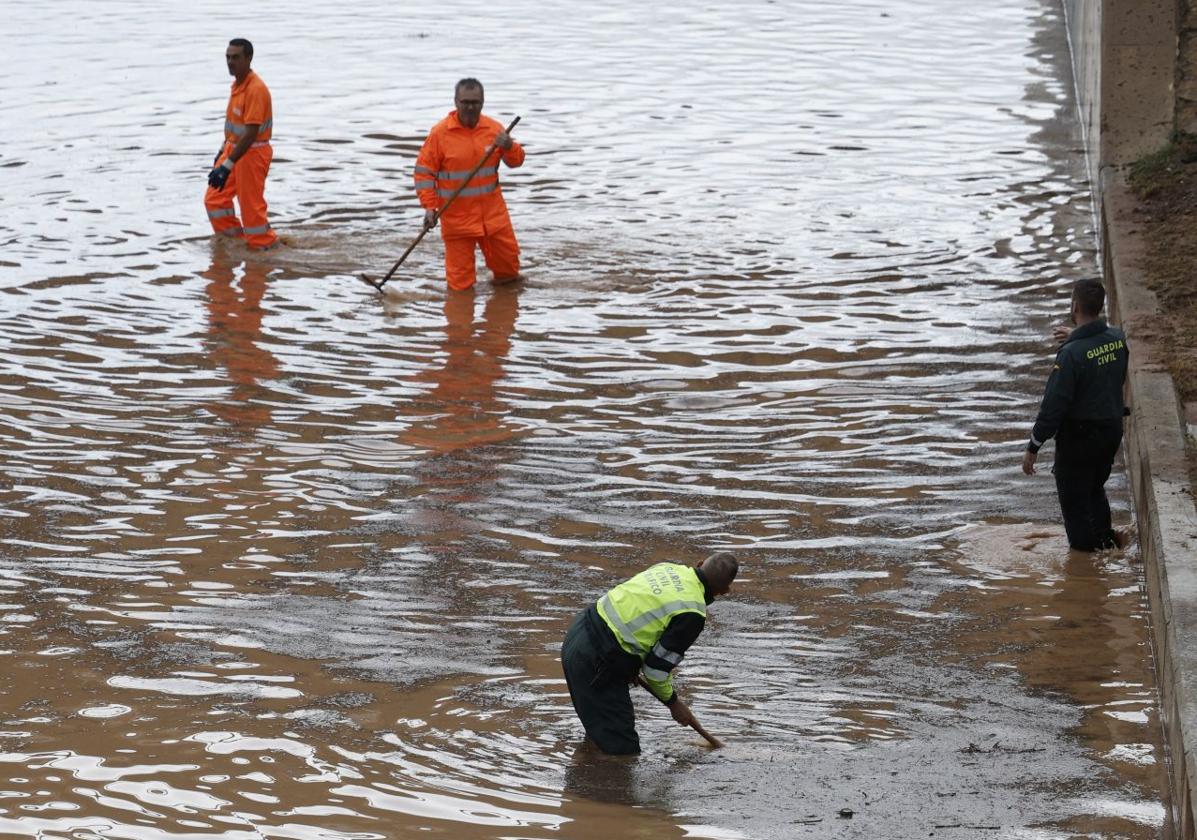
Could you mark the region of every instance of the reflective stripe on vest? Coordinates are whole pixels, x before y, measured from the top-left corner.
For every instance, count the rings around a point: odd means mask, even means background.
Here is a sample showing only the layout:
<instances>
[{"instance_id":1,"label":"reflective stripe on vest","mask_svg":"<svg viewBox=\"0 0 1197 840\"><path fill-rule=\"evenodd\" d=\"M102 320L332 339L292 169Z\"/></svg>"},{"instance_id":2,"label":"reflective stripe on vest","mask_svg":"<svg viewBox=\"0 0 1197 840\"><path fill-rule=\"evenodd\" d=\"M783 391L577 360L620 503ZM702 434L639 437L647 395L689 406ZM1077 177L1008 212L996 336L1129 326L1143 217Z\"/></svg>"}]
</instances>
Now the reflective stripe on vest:
<instances>
[{"instance_id":1,"label":"reflective stripe on vest","mask_svg":"<svg viewBox=\"0 0 1197 840\"><path fill-rule=\"evenodd\" d=\"M598 612L624 649L644 659L650 650L667 661L676 664L682 658L656 644L674 615L687 612L697 613L705 618L706 610L703 585L693 568L671 563L662 563L649 568L611 590L600 599L597 605ZM660 676L645 673L651 678L662 680L668 675L662 672Z\"/></svg>"},{"instance_id":2,"label":"reflective stripe on vest","mask_svg":"<svg viewBox=\"0 0 1197 840\"><path fill-rule=\"evenodd\" d=\"M641 670L647 679L658 682L664 682L669 679L671 673L643 665Z\"/></svg>"},{"instance_id":3,"label":"reflective stripe on vest","mask_svg":"<svg viewBox=\"0 0 1197 840\"><path fill-rule=\"evenodd\" d=\"M675 666L679 664L683 658L681 654L668 650L658 643L652 649L653 654Z\"/></svg>"},{"instance_id":4,"label":"reflective stripe on vest","mask_svg":"<svg viewBox=\"0 0 1197 840\"><path fill-rule=\"evenodd\" d=\"M598 603L599 614L613 631L623 647L643 658L645 654L645 649L641 648L633 633L620 618L608 595L604 595Z\"/></svg>"}]
</instances>

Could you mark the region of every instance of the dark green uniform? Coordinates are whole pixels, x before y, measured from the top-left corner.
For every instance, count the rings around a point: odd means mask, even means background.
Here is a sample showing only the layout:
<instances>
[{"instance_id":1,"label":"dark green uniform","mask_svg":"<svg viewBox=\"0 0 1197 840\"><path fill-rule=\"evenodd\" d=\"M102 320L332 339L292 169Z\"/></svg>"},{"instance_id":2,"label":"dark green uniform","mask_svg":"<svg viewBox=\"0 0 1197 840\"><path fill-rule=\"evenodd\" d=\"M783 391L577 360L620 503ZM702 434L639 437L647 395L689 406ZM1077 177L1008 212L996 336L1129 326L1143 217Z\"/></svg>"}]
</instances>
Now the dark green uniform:
<instances>
[{"instance_id":1,"label":"dark green uniform","mask_svg":"<svg viewBox=\"0 0 1197 840\"><path fill-rule=\"evenodd\" d=\"M1059 350L1027 448L1034 454L1048 439L1056 438L1056 456L1053 471L1069 543L1073 549L1088 551L1117 547L1104 487L1122 438L1124 413L1123 388L1129 361L1125 334L1099 318L1074 330Z\"/></svg>"}]
</instances>

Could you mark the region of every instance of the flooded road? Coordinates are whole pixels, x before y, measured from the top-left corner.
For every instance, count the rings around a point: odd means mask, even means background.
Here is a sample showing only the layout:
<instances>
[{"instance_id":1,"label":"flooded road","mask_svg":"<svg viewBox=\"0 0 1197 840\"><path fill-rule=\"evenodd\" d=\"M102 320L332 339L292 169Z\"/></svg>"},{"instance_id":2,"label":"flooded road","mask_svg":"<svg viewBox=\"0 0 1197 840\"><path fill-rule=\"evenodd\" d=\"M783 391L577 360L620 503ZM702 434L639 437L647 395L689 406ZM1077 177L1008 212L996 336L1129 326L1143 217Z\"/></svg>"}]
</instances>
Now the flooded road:
<instances>
[{"instance_id":1,"label":"flooded road","mask_svg":"<svg viewBox=\"0 0 1197 840\"><path fill-rule=\"evenodd\" d=\"M1137 554L1069 555L1049 477L1024 478L1018 468L1071 282L1098 269L1061 12L1053 2L715 2L671 11L641 4L353 4L353 11L274 3L220 4L114 2L9 8L5 26L24 35L0 54L0 104L7 140L0 152L0 692L0 836L51 838L409 838L1166 837L1162 752ZM728 746L712 752L645 695L636 699L645 754L635 761L602 759L583 748L556 655L573 614L617 581L660 559L694 563L714 549L732 549L745 565L731 597L718 602L678 681L698 716ZM410 175L421 137L451 106L453 82L469 74L487 83L487 113L505 121L519 113L528 162L503 182L526 262L527 284L445 299L439 243L430 236L404 267L384 302L353 275L386 270L419 229ZM255 42L255 68L273 91L275 160L266 194L286 248L260 256L210 240L201 197L228 96L223 47L235 35ZM1117 521L1130 522L1124 473L1110 481Z\"/></svg>"}]
</instances>

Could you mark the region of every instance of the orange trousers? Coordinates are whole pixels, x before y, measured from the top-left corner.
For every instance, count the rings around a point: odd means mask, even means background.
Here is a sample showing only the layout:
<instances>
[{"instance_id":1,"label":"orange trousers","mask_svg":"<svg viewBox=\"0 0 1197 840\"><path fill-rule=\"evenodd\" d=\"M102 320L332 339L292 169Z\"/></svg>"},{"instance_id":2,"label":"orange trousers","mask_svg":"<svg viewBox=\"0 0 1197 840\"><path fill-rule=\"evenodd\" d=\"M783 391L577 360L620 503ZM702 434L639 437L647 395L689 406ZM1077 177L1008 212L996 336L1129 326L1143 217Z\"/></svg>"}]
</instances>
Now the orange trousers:
<instances>
[{"instance_id":1,"label":"orange trousers","mask_svg":"<svg viewBox=\"0 0 1197 840\"><path fill-rule=\"evenodd\" d=\"M267 221L267 204L264 197L265 184L273 154L269 143L250 147L230 172L223 191L208 187L204 197L204 203L214 231L218 234L244 238L251 248L261 249L270 247L279 239ZM222 161L232 151L232 145L226 143ZM234 206L235 197L243 218L238 219Z\"/></svg>"},{"instance_id":2,"label":"orange trousers","mask_svg":"<svg viewBox=\"0 0 1197 840\"><path fill-rule=\"evenodd\" d=\"M513 279L519 275L520 264L519 257L520 248L512 227L509 226L480 236L448 236L444 237L446 281L452 290L465 290L474 286L476 280L475 259L475 246L480 247L487 267L491 270L494 282L500 283Z\"/></svg>"}]
</instances>

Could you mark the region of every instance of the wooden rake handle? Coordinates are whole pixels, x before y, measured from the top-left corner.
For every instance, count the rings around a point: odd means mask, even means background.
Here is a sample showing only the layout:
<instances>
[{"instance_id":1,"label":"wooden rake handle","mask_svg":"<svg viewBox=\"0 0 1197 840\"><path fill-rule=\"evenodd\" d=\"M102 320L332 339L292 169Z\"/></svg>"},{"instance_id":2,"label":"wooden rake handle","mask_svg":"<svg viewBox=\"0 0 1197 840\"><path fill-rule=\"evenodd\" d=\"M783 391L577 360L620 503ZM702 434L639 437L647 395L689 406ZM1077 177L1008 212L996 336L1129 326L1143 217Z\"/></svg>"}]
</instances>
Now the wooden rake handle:
<instances>
[{"instance_id":1,"label":"wooden rake handle","mask_svg":"<svg viewBox=\"0 0 1197 840\"><path fill-rule=\"evenodd\" d=\"M701 736L714 748L720 748L724 745L719 739L712 735L695 719L691 721L691 727Z\"/></svg>"}]
</instances>

